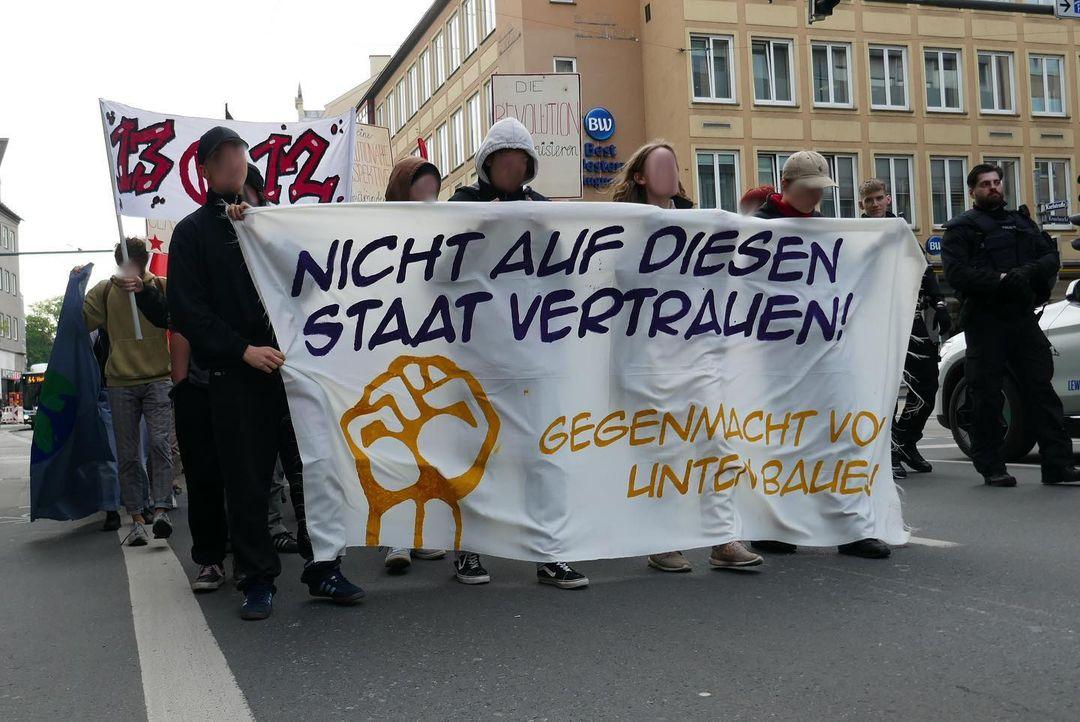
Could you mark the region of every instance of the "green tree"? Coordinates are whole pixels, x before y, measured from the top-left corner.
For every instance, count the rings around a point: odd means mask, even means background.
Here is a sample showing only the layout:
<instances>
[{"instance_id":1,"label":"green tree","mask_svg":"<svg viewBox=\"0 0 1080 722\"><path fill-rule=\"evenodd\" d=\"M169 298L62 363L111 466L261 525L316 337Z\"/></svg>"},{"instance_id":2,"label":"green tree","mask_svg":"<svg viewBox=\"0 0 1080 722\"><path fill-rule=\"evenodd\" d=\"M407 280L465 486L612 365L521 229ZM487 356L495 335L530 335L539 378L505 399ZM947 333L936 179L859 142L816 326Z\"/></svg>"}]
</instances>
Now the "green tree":
<instances>
[{"instance_id":1,"label":"green tree","mask_svg":"<svg viewBox=\"0 0 1080 722\"><path fill-rule=\"evenodd\" d=\"M64 297L57 296L31 305L30 311L25 320L25 331L28 365L48 362L54 341L59 317Z\"/></svg>"}]
</instances>

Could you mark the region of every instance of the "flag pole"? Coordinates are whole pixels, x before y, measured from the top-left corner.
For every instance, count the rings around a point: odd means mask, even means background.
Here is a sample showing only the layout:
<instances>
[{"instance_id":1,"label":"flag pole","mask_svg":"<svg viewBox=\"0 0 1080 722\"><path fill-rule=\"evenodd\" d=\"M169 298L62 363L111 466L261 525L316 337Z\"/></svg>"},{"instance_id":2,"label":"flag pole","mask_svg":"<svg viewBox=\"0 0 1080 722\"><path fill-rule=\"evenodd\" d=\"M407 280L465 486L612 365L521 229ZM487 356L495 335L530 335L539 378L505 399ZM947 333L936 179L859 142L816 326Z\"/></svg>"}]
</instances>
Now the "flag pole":
<instances>
[{"instance_id":1,"label":"flag pole","mask_svg":"<svg viewBox=\"0 0 1080 722\"><path fill-rule=\"evenodd\" d=\"M109 173L115 208L119 197L110 149L111 144L105 118L103 100L99 98L99 113L101 120L107 158L107 166ZM135 339L142 341L143 337L135 296L133 292L128 292L134 327ZM122 258L125 264L130 261L124 232L122 226L121 215L117 207L115 215Z\"/></svg>"}]
</instances>

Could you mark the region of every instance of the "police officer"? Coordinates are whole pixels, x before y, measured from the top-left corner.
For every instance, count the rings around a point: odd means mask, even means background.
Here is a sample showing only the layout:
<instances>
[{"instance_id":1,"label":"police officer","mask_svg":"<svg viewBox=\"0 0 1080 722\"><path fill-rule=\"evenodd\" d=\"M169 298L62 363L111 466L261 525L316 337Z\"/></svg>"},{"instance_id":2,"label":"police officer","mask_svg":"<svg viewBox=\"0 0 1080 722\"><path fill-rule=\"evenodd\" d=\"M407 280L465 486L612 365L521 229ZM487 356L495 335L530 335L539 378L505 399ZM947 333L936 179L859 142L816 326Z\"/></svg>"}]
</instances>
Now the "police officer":
<instances>
[{"instance_id":1,"label":"police officer","mask_svg":"<svg viewBox=\"0 0 1080 722\"><path fill-rule=\"evenodd\" d=\"M1034 307L1047 301L1061 261L1053 241L1028 218L1015 211L1006 211L1002 187L1003 170L993 164L977 164L966 177L974 207L948 221L942 243L942 258L945 276L961 300L960 323L966 334L967 350L965 376L972 398L971 454L976 468L989 486L1014 487L1017 480L1008 474L1000 450L1003 441L1002 404L1002 381L1008 367L1014 375L1024 401L1024 414L1039 444L1043 484L1080 481L1080 470L1073 465L1071 441L1065 430L1062 404L1052 387L1053 367L1049 342L1037 323Z\"/></svg>"}]
</instances>

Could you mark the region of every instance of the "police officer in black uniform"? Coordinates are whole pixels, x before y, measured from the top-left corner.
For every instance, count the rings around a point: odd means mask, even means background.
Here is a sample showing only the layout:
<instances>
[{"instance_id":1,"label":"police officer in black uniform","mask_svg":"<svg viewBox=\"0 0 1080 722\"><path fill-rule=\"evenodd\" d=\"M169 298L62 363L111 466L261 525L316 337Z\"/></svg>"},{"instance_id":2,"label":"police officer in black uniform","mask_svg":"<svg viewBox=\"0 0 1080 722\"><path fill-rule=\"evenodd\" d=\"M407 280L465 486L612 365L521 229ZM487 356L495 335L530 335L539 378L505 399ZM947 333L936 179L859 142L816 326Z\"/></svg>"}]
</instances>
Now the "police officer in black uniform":
<instances>
[{"instance_id":1,"label":"police officer in black uniform","mask_svg":"<svg viewBox=\"0 0 1080 722\"><path fill-rule=\"evenodd\" d=\"M961 300L960 323L967 341L965 376L972 398L971 454L976 468L988 486L1015 487L1016 479L1008 474L1000 452L1004 434L1002 384L1004 375L1011 371L1022 393L1025 417L1040 447L1043 484L1080 481L1080 470L1073 465L1071 440L1065 430L1062 403L1052 387L1053 366L1049 342L1037 323L1034 308L1048 300L1061 259L1051 238L1020 212L1005 210L1000 167L979 163L966 177L974 207L948 221L942 243L942 258L945 276Z\"/></svg>"}]
</instances>

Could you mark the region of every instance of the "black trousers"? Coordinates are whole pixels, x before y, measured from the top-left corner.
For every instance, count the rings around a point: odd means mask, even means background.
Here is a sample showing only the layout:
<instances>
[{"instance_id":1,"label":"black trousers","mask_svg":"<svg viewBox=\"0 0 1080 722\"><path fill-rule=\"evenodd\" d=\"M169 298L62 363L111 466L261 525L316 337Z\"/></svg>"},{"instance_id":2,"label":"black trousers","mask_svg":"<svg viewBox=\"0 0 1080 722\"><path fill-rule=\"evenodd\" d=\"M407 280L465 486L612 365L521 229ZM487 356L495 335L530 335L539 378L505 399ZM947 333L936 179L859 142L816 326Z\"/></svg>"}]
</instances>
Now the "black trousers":
<instances>
[{"instance_id":1,"label":"black trousers","mask_svg":"<svg viewBox=\"0 0 1080 722\"><path fill-rule=\"evenodd\" d=\"M892 434L893 440L898 445L915 445L922 437L925 426L933 411L935 398L938 387L938 346L931 338L923 316L919 313L914 321L904 366L904 382L909 387L904 405L894 422Z\"/></svg>"},{"instance_id":2,"label":"black trousers","mask_svg":"<svg viewBox=\"0 0 1080 722\"><path fill-rule=\"evenodd\" d=\"M222 470L224 474L229 526L236 569L243 579L240 585L243 590L255 583L271 583L280 574L281 566L267 527L270 486L276 459L280 455L290 483L293 504L296 509L301 552L310 561L311 553L303 510L303 490L302 467L280 374L267 374L247 367L212 372L210 388L212 426Z\"/></svg>"},{"instance_id":3,"label":"black trousers","mask_svg":"<svg viewBox=\"0 0 1080 722\"><path fill-rule=\"evenodd\" d=\"M226 513L224 481L211 422L210 390L185 380L174 386L172 392L176 434L184 469L188 492L188 517L192 538L192 560L199 565L222 564L226 555L228 528Z\"/></svg>"},{"instance_id":4,"label":"black trousers","mask_svg":"<svg viewBox=\"0 0 1080 722\"><path fill-rule=\"evenodd\" d=\"M1004 319L973 307L965 316L964 326L967 343L965 377L970 389L972 406L972 456L976 470L985 475L1003 472L1006 468L1000 452L1004 434L1002 385L1007 366L1014 373L1023 403L1023 412L1026 423L1038 443L1043 470L1057 470L1072 463L1072 443L1065 429L1062 402L1052 387L1053 365L1049 342L1033 314L1024 314L1018 319Z\"/></svg>"}]
</instances>

